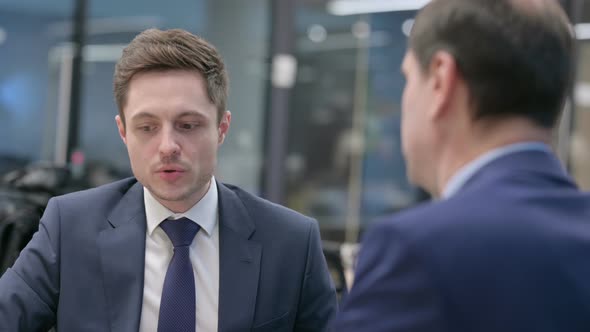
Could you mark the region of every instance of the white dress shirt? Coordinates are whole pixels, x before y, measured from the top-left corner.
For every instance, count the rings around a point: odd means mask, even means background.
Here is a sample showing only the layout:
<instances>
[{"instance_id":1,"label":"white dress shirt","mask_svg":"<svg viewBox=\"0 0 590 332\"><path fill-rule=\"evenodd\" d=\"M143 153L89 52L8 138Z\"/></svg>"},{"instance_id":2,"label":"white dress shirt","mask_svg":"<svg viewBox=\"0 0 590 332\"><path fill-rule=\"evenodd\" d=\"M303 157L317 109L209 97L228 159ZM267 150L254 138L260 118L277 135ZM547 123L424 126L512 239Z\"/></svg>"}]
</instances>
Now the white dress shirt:
<instances>
[{"instance_id":1,"label":"white dress shirt","mask_svg":"<svg viewBox=\"0 0 590 332\"><path fill-rule=\"evenodd\" d=\"M462 188L478 171L491 162L503 156L518 152L529 151L540 151L551 152L551 148L546 143L530 141L530 142L515 143L491 150L478 157L458 170L447 182L442 193L442 198L449 198Z\"/></svg>"},{"instance_id":2,"label":"white dress shirt","mask_svg":"<svg viewBox=\"0 0 590 332\"><path fill-rule=\"evenodd\" d=\"M196 330L200 332L216 332L218 327L219 262L218 200L218 195L215 178L213 177L208 191L204 197L186 213L176 214L167 209L154 198L144 186L144 200L147 223L143 299L139 332L157 332L161 296L166 273L173 254L173 247L172 243L166 234L158 225L165 219L177 219L185 217L199 224L201 228L190 246L190 259L192 263L195 280L196 302Z\"/></svg>"}]
</instances>

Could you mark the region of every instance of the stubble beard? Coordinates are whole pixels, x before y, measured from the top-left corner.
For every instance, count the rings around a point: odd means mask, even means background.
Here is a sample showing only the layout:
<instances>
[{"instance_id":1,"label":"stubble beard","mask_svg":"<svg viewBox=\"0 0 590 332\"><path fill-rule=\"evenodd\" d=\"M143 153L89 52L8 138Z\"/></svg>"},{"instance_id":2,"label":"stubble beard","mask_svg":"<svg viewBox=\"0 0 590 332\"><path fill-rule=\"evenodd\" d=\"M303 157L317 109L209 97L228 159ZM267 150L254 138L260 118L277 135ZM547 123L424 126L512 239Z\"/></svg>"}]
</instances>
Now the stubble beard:
<instances>
[{"instance_id":1,"label":"stubble beard","mask_svg":"<svg viewBox=\"0 0 590 332\"><path fill-rule=\"evenodd\" d=\"M196 204L207 192L209 188L214 171L212 170L200 176L195 184L188 187L183 191L179 193L166 193L165 190L161 190L156 187L148 188L153 195L160 200L172 202L180 202L186 200L188 200L198 192L198 196L197 199L194 203Z\"/></svg>"}]
</instances>

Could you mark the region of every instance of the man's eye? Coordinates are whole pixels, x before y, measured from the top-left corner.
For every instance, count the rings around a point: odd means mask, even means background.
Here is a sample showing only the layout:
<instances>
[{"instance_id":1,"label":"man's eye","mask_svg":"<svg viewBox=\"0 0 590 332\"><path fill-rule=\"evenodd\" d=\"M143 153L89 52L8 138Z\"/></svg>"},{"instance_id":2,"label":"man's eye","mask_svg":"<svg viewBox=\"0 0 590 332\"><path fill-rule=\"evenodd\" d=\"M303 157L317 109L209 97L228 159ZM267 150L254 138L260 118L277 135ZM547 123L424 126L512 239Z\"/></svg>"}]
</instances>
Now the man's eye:
<instances>
[{"instance_id":1,"label":"man's eye","mask_svg":"<svg viewBox=\"0 0 590 332\"><path fill-rule=\"evenodd\" d=\"M179 125L180 129L185 130L190 130L194 129L199 126L198 125L197 123L184 123Z\"/></svg>"},{"instance_id":2,"label":"man's eye","mask_svg":"<svg viewBox=\"0 0 590 332\"><path fill-rule=\"evenodd\" d=\"M146 132L150 132L154 130L155 128L155 126L146 125L138 127L139 131Z\"/></svg>"}]
</instances>

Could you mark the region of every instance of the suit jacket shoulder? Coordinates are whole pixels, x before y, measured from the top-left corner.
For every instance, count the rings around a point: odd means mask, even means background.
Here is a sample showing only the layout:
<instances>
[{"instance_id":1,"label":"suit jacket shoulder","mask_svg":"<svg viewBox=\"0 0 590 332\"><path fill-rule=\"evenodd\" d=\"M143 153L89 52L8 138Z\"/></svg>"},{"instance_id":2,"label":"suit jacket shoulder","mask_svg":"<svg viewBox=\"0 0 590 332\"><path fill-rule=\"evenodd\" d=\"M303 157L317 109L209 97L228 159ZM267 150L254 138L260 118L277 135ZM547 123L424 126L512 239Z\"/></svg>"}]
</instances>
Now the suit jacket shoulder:
<instances>
[{"instance_id":1,"label":"suit jacket shoulder","mask_svg":"<svg viewBox=\"0 0 590 332\"><path fill-rule=\"evenodd\" d=\"M88 189L54 197L53 200L58 200L60 205L75 210L85 210L90 207L101 207L107 205L113 206L117 204L119 200L123 197L132 186L138 183L135 178L128 178L107 184L94 188Z\"/></svg>"},{"instance_id":2,"label":"suit jacket shoulder","mask_svg":"<svg viewBox=\"0 0 590 332\"><path fill-rule=\"evenodd\" d=\"M311 226L318 223L314 219L288 208L274 203L254 195L236 186L227 184L222 184L228 189L238 198L249 216L256 226L256 232L268 233L270 235L274 234L276 236L277 232L282 233L303 232L307 234Z\"/></svg>"}]
</instances>

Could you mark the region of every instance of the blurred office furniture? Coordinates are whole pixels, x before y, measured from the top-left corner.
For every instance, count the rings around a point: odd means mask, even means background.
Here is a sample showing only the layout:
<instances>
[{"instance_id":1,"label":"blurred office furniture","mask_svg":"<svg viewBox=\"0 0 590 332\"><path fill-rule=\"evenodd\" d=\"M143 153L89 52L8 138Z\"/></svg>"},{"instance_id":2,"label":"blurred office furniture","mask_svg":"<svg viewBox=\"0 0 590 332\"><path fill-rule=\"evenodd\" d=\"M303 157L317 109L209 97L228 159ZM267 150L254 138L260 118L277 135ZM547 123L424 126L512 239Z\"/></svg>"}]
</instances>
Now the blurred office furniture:
<instances>
[{"instance_id":1,"label":"blurred office furniture","mask_svg":"<svg viewBox=\"0 0 590 332\"><path fill-rule=\"evenodd\" d=\"M323 251L328 267L331 276L334 283L339 301L343 299L347 292L347 287L344 268L340 251L340 243L336 242L328 241L322 241Z\"/></svg>"},{"instance_id":2,"label":"blurred office furniture","mask_svg":"<svg viewBox=\"0 0 590 332\"><path fill-rule=\"evenodd\" d=\"M345 298L352 284L354 275L354 268L359 248L359 243L342 243L334 241L322 241L324 255L326 259L329 270L336 288L337 295L340 302Z\"/></svg>"},{"instance_id":3,"label":"blurred office furniture","mask_svg":"<svg viewBox=\"0 0 590 332\"><path fill-rule=\"evenodd\" d=\"M47 163L35 163L9 172L0 178L0 275L4 273L15 261L20 251L24 248L38 228L39 221L48 202L51 197L97 186L117 180L128 175L117 172L112 166L104 163L96 162L83 165L83 169L79 170L74 167L62 167Z\"/></svg>"},{"instance_id":4,"label":"blurred office furniture","mask_svg":"<svg viewBox=\"0 0 590 332\"><path fill-rule=\"evenodd\" d=\"M20 252L30 240L38 228L39 220L49 199L54 195L67 188L67 184L70 172L66 169L43 164L38 164L15 170L4 175L0 180L0 276L14 263Z\"/></svg>"}]
</instances>

